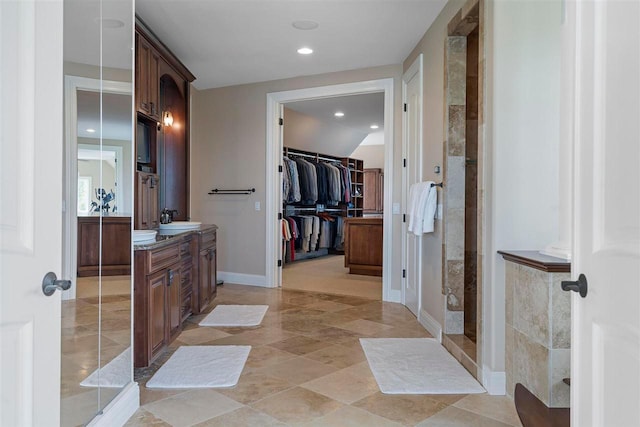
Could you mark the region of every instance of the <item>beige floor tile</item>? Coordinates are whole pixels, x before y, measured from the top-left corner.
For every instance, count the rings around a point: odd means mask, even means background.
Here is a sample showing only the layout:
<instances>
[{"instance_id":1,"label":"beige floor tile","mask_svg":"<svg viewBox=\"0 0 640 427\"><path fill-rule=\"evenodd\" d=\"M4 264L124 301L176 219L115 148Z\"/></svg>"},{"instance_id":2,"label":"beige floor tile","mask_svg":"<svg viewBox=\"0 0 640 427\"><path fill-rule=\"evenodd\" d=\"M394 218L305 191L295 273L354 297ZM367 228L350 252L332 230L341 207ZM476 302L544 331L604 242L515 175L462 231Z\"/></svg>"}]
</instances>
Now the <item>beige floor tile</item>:
<instances>
[{"instance_id":1,"label":"beige floor tile","mask_svg":"<svg viewBox=\"0 0 640 427\"><path fill-rule=\"evenodd\" d=\"M342 324L337 327L349 330L367 336L371 336L386 330L392 329L392 326L385 325L367 320L362 319L358 319L353 321Z\"/></svg>"},{"instance_id":2,"label":"beige floor tile","mask_svg":"<svg viewBox=\"0 0 640 427\"><path fill-rule=\"evenodd\" d=\"M269 366L283 362L283 361L298 357L297 355L268 346L258 346L254 348L253 346L245 365L245 369L257 369Z\"/></svg>"},{"instance_id":3,"label":"beige floor tile","mask_svg":"<svg viewBox=\"0 0 640 427\"><path fill-rule=\"evenodd\" d=\"M297 387L269 397L251 405L255 409L259 410L285 423L299 423L308 422L337 410L344 405L325 396L303 388Z\"/></svg>"},{"instance_id":4,"label":"beige floor tile","mask_svg":"<svg viewBox=\"0 0 640 427\"><path fill-rule=\"evenodd\" d=\"M268 375L283 379L293 384L298 385L329 374L335 372L337 369L319 362L301 357L297 357L277 364L258 369L255 371Z\"/></svg>"},{"instance_id":5,"label":"beige floor tile","mask_svg":"<svg viewBox=\"0 0 640 427\"><path fill-rule=\"evenodd\" d=\"M366 360L363 352L359 352L347 347L337 345L333 345L305 355L303 357L310 359L341 369Z\"/></svg>"},{"instance_id":6,"label":"beige floor tile","mask_svg":"<svg viewBox=\"0 0 640 427\"><path fill-rule=\"evenodd\" d=\"M361 335L356 332L331 326L322 325L322 328L303 334L303 335L332 344L348 344L358 343Z\"/></svg>"},{"instance_id":7,"label":"beige floor tile","mask_svg":"<svg viewBox=\"0 0 640 427\"><path fill-rule=\"evenodd\" d=\"M140 406L144 406L150 403L173 396L180 394L185 392L185 390L177 389L149 389L144 386L140 386Z\"/></svg>"},{"instance_id":8,"label":"beige floor tile","mask_svg":"<svg viewBox=\"0 0 640 427\"><path fill-rule=\"evenodd\" d=\"M316 301L312 303L305 305L305 307L316 310L327 312L335 312L346 309L351 308L352 306L338 302L330 301L322 300L324 301Z\"/></svg>"},{"instance_id":9,"label":"beige floor tile","mask_svg":"<svg viewBox=\"0 0 640 427\"><path fill-rule=\"evenodd\" d=\"M322 377L302 384L301 386L346 404L350 404L380 391L374 378L349 373L341 370Z\"/></svg>"},{"instance_id":10,"label":"beige floor tile","mask_svg":"<svg viewBox=\"0 0 640 427\"><path fill-rule=\"evenodd\" d=\"M296 336L281 341L269 344L271 347L294 354L301 355L309 353L328 347L330 344L326 343L326 342L303 336Z\"/></svg>"},{"instance_id":11,"label":"beige floor tile","mask_svg":"<svg viewBox=\"0 0 640 427\"><path fill-rule=\"evenodd\" d=\"M195 427L247 427L251 426L262 427L279 427L287 425L266 414L249 407L243 407L227 414L222 415L196 425Z\"/></svg>"},{"instance_id":12,"label":"beige floor tile","mask_svg":"<svg viewBox=\"0 0 640 427\"><path fill-rule=\"evenodd\" d=\"M471 426L476 427L512 427L508 424L506 424L499 421L457 408L454 405L446 408L434 415L419 423L416 427L467 427Z\"/></svg>"},{"instance_id":13,"label":"beige floor tile","mask_svg":"<svg viewBox=\"0 0 640 427\"><path fill-rule=\"evenodd\" d=\"M202 422L223 414L230 412L243 406L243 405L211 389L201 389L197 390L192 390L145 405L144 409L160 419L175 427L190 426L197 423Z\"/></svg>"},{"instance_id":14,"label":"beige floor tile","mask_svg":"<svg viewBox=\"0 0 640 427\"><path fill-rule=\"evenodd\" d=\"M140 407L134 414L127 422L124 427L144 427L148 426L161 427L169 427L171 425L162 420L157 418L152 414L145 410Z\"/></svg>"},{"instance_id":15,"label":"beige floor tile","mask_svg":"<svg viewBox=\"0 0 640 427\"><path fill-rule=\"evenodd\" d=\"M435 401L420 395L385 395L378 392L352 404L352 405L368 411L383 417L403 424L414 425L448 407L445 403Z\"/></svg>"},{"instance_id":16,"label":"beige floor tile","mask_svg":"<svg viewBox=\"0 0 640 427\"><path fill-rule=\"evenodd\" d=\"M189 345L196 345L211 341L230 336L228 333L220 331L215 328L209 327L200 327L184 331L179 335L177 339Z\"/></svg>"},{"instance_id":17,"label":"beige floor tile","mask_svg":"<svg viewBox=\"0 0 640 427\"><path fill-rule=\"evenodd\" d=\"M336 411L308 423L302 424L305 427L361 427L365 426L386 427L399 427L403 425L373 414L364 410L350 406L346 406Z\"/></svg>"},{"instance_id":18,"label":"beige floor tile","mask_svg":"<svg viewBox=\"0 0 640 427\"><path fill-rule=\"evenodd\" d=\"M497 420L509 425L520 426L521 424L518 417L513 400L505 396L493 396L486 394L471 394L460 400L453 405L459 408Z\"/></svg>"},{"instance_id":19,"label":"beige floor tile","mask_svg":"<svg viewBox=\"0 0 640 427\"><path fill-rule=\"evenodd\" d=\"M258 329L248 330L238 334L225 337L210 342L220 345L246 345L259 346L274 343L298 336L296 334L282 330L278 328L268 327L263 327Z\"/></svg>"},{"instance_id":20,"label":"beige floor tile","mask_svg":"<svg viewBox=\"0 0 640 427\"><path fill-rule=\"evenodd\" d=\"M283 379L267 375L257 372L251 372L241 376L237 385L232 388L216 390L228 397L246 405L265 398L276 393L278 393L293 387L292 384Z\"/></svg>"}]
</instances>

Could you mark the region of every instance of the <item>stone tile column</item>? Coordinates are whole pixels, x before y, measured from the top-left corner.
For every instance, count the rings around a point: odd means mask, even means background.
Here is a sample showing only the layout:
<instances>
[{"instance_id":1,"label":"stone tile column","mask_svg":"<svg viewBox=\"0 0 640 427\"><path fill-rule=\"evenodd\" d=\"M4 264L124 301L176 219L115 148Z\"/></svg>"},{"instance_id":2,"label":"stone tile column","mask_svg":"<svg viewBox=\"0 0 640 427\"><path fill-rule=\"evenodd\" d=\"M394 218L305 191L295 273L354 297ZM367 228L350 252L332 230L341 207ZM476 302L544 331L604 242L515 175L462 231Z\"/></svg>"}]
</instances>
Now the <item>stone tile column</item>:
<instances>
[{"instance_id":1,"label":"stone tile column","mask_svg":"<svg viewBox=\"0 0 640 427\"><path fill-rule=\"evenodd\" d=\"M560 281L570 279L570 264L563 259L542 255L536 251L498 251L506 261L505 297L506 301L506 352L505 356L507 389L507 394L512 397L516 383L521 383L547 406L551 408L569 407L570 399L569 386L562 381L570 376L571 309L570 293L562 291Z\"/></svg>"}]
</instances>

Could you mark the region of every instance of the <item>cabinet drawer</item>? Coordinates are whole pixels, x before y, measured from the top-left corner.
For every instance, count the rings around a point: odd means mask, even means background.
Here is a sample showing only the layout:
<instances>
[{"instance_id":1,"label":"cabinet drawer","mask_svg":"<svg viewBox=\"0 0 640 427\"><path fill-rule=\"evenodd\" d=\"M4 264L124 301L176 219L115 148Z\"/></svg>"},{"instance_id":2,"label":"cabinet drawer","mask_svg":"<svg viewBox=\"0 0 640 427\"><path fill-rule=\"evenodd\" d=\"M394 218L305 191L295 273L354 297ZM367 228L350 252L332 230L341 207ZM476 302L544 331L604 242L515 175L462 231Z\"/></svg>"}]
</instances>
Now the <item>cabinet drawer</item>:
<instances>
[{"instance_id":1,"label":"cabinet drawer","mask_svg":"<svg viewBox=\"0 0 640 427\"><path fill-rule=\"evenodd\" d=\"M189 256L190 256L191 252L190 251L191 243L191 239L187 239L186 241L182 241L179 246L180 257L183 258Z\"/></svg>"},{"instance_id":2,"label":"cabinet drawer","mask_svg":"<svg viewBox=\"0 0 640 427\"><path fill-rule=\"evenodd\" d=\"M181 288L183 292L184 293L186 289L189 289L190 292L192 288L193 279L192 281L192 268L186 269L183 268L181 271Z\"/></svg>"},{"instance_id":3,"label":"cabinet drawer","mask_svg":"<svg viewBox=\"0 0 640 427\"><path fill-rule=\"evenodd\" d=\"M175 262L179 255L179 249L178 244L172 244L172 245L161 248L154 250L148 251L148 272L152 273L160 269L165 268L169 266Z\"/></svg>"},{"instance_id":4,"label":"cabinet drawer","mask_svg":"<svg viewBox=\"0 0 640 427\"><path fill-rule=\"evenodd\" d=\"M208 232L204 233L200 236L200 244L201 242L200 248L201 250L209 248L216 245L216 232L217 231L213 230Z\"/></svg>"}]
</instances>

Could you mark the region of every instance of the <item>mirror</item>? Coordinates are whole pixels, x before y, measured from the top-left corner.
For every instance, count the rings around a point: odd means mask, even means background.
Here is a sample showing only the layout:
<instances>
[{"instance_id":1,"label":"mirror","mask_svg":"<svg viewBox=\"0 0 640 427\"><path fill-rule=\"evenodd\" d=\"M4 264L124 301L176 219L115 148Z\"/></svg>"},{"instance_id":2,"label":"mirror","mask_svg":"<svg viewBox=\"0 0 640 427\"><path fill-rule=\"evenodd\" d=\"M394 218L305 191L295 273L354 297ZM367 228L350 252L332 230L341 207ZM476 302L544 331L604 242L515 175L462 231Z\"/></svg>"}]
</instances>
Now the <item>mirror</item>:
<instances>
[{"instance_id":1,"label":"mirror","mask_svg":"<svg viewBox=\"0 0 640 427\"><path fill-rule=\"evenodd\" d=\"M131 222L133 211L133 109L132 89L133 73L133 0L65 0L64 7L65 144L64 274L72 279L72 288L63 295L62 307L61 426L85 425L104 409L132 380L131 335Z\"/></svg>"}]
</instances>

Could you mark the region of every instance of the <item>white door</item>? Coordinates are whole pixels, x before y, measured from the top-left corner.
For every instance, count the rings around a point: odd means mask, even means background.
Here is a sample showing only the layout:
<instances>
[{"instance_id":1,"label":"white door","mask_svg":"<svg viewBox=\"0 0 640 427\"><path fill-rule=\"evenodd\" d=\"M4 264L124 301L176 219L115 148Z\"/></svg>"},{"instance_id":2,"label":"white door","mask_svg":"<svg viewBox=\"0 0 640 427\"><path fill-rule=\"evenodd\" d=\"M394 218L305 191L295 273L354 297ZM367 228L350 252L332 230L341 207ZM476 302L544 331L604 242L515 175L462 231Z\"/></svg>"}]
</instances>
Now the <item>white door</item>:
<instances>
[{"instance_id":1,"label":"white door","mask_svg":"<svg viewBox=\"0 0 640 427\"><path fill-rule=\"evenodd\" d=\"M574 116L574 239L572 275L585 274L589 291L584 299L574 293L572 297L572 358L571 411L572 425L583 427L596 426L640 426L640 15L640 3L636 1L591 1L568 2L567 18L575 25L576 76Z\"/></svg>"},{"instance_id":2,"label":"white door","mask_svg":"<svg viewBox=\"0 0 640 427\"><path fill-rule=\"evenodd\" d=\"M422 56L421 54L403 76L403 101L404 105L403 122L403 156L405 164L403 170L403 210L405 214L405 219L403 225L403 247L404 256L403 303L414 315L418 316L420 308L421 258L422 237L407 232L409 221L407 209L408 205L409 186L422 180Z\"/></svg>"},{"instance_id":3,"label":"white door","mask_svg":"<svg viewBox=\"0 0 640 427\"><path fill-rule=\"evenodd\" d=\"M60 291L47 298L42 292L42 280L47 272L61 273L62 139L63 75L62 64L63 10L62 1L0 1L0 263L0 388L0 426L58 425L59 421L60 399Z\"/></svg>"}]
</instances>

